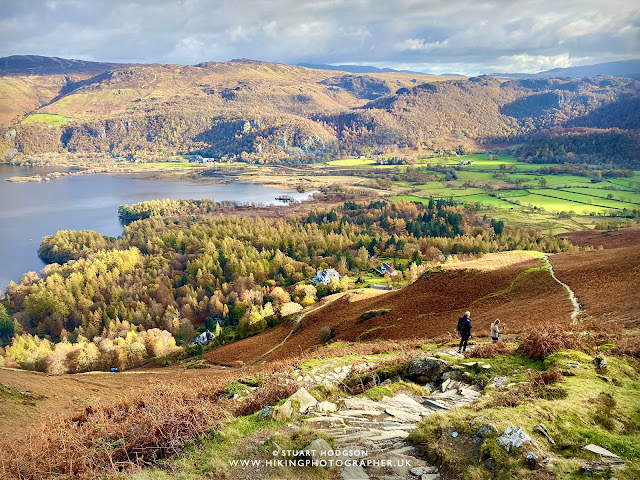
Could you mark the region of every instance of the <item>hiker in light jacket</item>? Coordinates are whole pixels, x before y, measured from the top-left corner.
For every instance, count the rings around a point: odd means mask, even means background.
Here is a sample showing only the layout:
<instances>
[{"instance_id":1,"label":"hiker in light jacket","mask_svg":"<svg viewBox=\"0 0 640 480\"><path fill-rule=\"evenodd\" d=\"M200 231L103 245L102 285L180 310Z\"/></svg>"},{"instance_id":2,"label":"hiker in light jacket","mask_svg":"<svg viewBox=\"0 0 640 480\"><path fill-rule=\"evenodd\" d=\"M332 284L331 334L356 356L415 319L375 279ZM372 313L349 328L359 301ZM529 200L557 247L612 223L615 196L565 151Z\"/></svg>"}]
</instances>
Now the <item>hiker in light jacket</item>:
<instances>
[{"instance_id":1,"label":"hiker in light jacket","mask_svg":"<svg viewBox=\"0 0 640 480\"><path fill-rule=\"evenodd\" d=\"M491 337L493 341L493 343L497 343L499 340L500 334L504 331L505 327L505 326L500 327L500 319L496 319L495 322L492 323L490 327L491 331Z\"/></svg>"},{"instance_id":2,"label":"hiker in light jacket","mask_svg":"<svg viewBox=\"0 0 640 480\"><path fill-rule=\"evenodd\" d=\"M471 330L472 326L471 323L470 312L468 311L459 319L457 329L459 336L460 334L461 339L459 347L458 352L459 353L466 351L467 344L468 340L471 336Z\"/></svg>"}]
</instances>

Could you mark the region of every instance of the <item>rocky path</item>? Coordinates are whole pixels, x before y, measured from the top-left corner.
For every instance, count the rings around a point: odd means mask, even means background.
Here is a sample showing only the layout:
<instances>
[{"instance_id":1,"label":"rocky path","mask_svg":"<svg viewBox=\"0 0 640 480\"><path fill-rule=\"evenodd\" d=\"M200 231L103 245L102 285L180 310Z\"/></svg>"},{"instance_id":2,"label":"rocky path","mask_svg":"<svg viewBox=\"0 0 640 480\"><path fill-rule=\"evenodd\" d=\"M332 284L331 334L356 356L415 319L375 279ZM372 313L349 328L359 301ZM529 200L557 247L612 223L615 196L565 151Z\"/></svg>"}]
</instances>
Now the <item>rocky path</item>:
<instances>
[{"instance_id":1,"label":"rocky path","mask_svg":"<svg viewBox=\"0 0 640 480\"><path fill-rule=\"evenodd\" d=\"M416 457L417 453L413 447L406 444L405 440L424 418L434 413L443 412L455 407L469 404L480 398L481 394L475 389L461 382L446 380L439 389L430 396L413 396L402 394L376 401L363 396L346 398L339 406L325 401L313 408L315 415L303 420L315 429L332 436L335 440L335 451L341 453L335 458L360 458L364 460L363 465L352 465L342 468L340 472L341 477L346 480L359 479L385 479L429 480L439 478L437 468Z\"/></svg>"},{"instance_id":2,"label":"rocky path","mask_svg":"<svg viewBox=\"0 0 640 480\"><path fill-rule=\"evenodd\" d=\"M542 257L545 264L549 270L550 274L554 280L566 289L569 294L569 297L574 309L571 315L572 322L576 323L577 318L581 311L581 307L574 292L568 285L561 281L556 277L555 272L547 254L543 254Z\"/></svg>"}]
</instances>

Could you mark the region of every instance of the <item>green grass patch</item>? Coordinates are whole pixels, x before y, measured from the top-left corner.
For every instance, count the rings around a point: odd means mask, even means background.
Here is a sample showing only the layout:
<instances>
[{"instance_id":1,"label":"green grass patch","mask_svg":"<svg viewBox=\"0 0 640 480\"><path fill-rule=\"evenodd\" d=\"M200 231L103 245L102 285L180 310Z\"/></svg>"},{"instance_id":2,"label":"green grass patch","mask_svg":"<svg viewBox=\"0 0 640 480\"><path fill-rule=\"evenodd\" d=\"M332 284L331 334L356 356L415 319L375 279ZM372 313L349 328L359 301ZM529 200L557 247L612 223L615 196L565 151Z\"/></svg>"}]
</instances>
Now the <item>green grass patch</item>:
<instances>
[{"instance_id":1,"label":"green grass patch","mask_svg":"<svg viewBox=\"0 0 640 480\"><path fill-rule=\"evenodd\" d=\"M602 380L591 363L592 357L576 351L562 351L549 356L544 364L516 355L507 355L481 360L492 365L488 375L506 375L512 383L521 381L552 365L566 366L569 361L579 361L580 367L572 369L575 376L565 376L559 387L568 394L556 396L542 392L540 396L526 399L512 407L498 406L490 407L498 397L516 394L517 386L506 392L498 392L488 388L486 397L474 406L455 409L443 414L429 416L407 440L417 446L429 461L443 464L469 479L510 478L534 479L539 477L524 466L525 449L508 453L498 445L497 438L510 426L522 427L547 455L559 458L557 464L551 469L556 478L563 480L582 478L578 474L579 466L586 461L598 459L582 449L590 442L610 450L627 460L627 468L614 474L619 479L633 479L640 470L640 407L638 400L638 371L624 359L608 357L620 385L613 385ZM470 439L482 422L496 425L498 433L490 435L483 442L476 457L469 457L464 440ZM533 430L538 423L543 423L555 441L555 446ZM458 448L450 439L453 431L458 432Z\"/></svg>"},{"instance_id":2,"label":"green grass patch","mask_svg":"<svg viewBox=\"0 0 640 480\"><path fill-rule=\"evenodd\" d=\"M635 208L633 207L637 206L630 203L624 203L616 200L593 196L583 193L554 189L532 189L530 193L534 194L548 196L589 206L597 206L612 209Z\"/></svg>"},{"instance_id":3,"label":"green grass patch","mask_svg":"<svg viewBox=\"0 0 640 480\"><path fill-rule=\"evenodd\" d=\"M55 126L65 124L72 121L76 120L76 117L71 117L54 114L44 113L37 113L29 116L21 123L25 124L40 123L44 123Z\"/></svg>"},{"instance_id":4,"label":"green grass patch","mask_svg":"<svg viewBox=\"0 0 640 480\"><path fill-rule=\"evenodd\" d=\"M345 159L332 160L326 163L331 166L341 166L339 167L348 166L361 166L374 165L375 161L371 159L353 158L349 158Z\"/></svg>"}]
</instances>

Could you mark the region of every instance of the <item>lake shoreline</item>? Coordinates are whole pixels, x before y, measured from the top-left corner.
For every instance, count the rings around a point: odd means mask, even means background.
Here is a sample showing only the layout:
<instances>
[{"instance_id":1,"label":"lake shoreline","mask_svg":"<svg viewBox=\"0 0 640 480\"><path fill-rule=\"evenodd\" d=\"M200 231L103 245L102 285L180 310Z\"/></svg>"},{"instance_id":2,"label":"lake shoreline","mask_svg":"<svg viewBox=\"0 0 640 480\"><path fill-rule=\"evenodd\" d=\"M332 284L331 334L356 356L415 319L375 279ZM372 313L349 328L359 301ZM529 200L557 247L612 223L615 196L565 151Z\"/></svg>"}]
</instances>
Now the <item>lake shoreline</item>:
<instances>
[{"instance_id":1,"label":"lake shoreline","mask_svg":"<svg viewBox=\"0 0 640 480\"><path fill-rule=\"evenodd\" d=\"M154 162L126 165L116 162L102 166L96 166L90 167L81 162L67 162L62 164L43 161L18 164L7 162L0 162L0 165L23 168L47 168L58 169L44 175L36 175L14 176L4 180L14 183L37 183L51 181L62 177L84 175L95 175L99 174L131 176L142 180L172 182L186 182L203 185L221 185L235 182L252 183L266 187L279 189L294 190L299 186L301 180L291 182L291 175L285 175L286 179L268 179L261 175L254 175L246 171L240 171L232 166L221 164L215 165L229 170L218 172L211 172L211 168L195 166L188 167L188 171L178 163L175 167L169 166L155 166ZM252 169L257 166L247 164L245 169ZM314 185L315 189L323 185Z\"/></svg>"},{"instance_id":2,"label":"lake shoreline","mask_svg":"<svg viewBox=\"0 0 640 480\"><path fill-rule=\"evenodd\" d=\"M11 280L18 281L21 275L30 271L39 272L45 265L37 256L37 251L43 237L52 235L61 230L93 230L103 235L116 237L122 234L123 228L119 221L117 210L120 205L163 199L186 200L212 199L218 202L235 202L241 205L262 207L272 206L278 210L291 208L290 204L275 199L291 196L296 202L312 200L315 189L309 188L304 194L289 185L275 186L278 182L250 182L246 176L232 175L203 178L190 172L177 174L172 171L105 171L101 168L80 170L78 165L31 166L2 163L0 167L0 203L4 207L0 212L0 290L4 290ZM18 177L18 181L5 181L13 178Z\"/></svg>"}]
</instances>

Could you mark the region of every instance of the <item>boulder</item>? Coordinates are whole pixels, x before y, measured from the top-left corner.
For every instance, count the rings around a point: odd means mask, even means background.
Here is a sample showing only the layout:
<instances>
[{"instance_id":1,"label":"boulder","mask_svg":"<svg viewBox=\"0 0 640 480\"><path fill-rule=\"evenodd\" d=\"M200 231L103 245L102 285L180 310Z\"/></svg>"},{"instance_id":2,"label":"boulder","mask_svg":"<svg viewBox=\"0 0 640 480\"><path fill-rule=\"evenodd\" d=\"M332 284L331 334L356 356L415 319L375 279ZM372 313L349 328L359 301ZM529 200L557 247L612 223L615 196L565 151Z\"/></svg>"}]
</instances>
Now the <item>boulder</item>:
<instances>
[{"instance_id":1,"label":"boulder","mask_svg":"<svg viewBox=\"0 0 640 480\"><path fill-rule=\"evenodd\" d=\"M272 414L272 419L280 421L286 420L290 418L293 412L292 404L290 400L287 400L283 405L279 406L273 407Z\"/></svg>"},{"instance_id":2,"label":"boulder","mask_svg":"<svg viewBox=\"0 0 640 480\"><path fill-rule=\"evenodd\" d=\"M529 469L534 470L540 468L541 464L541 460L539 456L533 452L529 452L526 456L525 459L525 463Z\"/></svg>"},{"instance_id":3,"label":"boulder","mask_svg":"<svg viewBox=\"0 0 640 480\"><path fill-rule=\"evenodd\" d=\"M479 439L483 439L494 433L495 433L499 432L496 426L490 423L483 423L476 431L474 434L474 437Z\"/></svg>"},{"instance_id":4,"label":"boulder","mask_svg":"<svg viewBox=\"0 0 640 480\"><path fill-rule=\"evenodd\" d=\"M594 358L593 362L597 369L600 370L606 370L608 365L608 364L607 360L605 356L601 354L599 354Z\"/></svg>"},{"instance_id":5,"label":"boulder","mask_svg":"<svg viewBox=\"0 0 640 480\"><path fill-rule=\"evenodd\" d=\"M299 413L305 413L308 409L313 407L317 405L318 401L311 395L308 392L303 386L289 398L289 400L296 401L300 404Z\"/></svg>"},{"instance_id":6,"label":"boulder","mask_svg":"<svg viewBox=\"0 0 640 480\"><path fill-rule=\"evenodd\" d=\"M343 480L367 480L370 478L362 467L358 465L350 465L346 466L341 470L340 475Z\"/></svg>"},{"instance_id":7,"label":"boulder","mask_svg":"<svg viewBox=\"0 0 640 480\"><path fill-rule=\"evenodd\" d=\"M438 469L438 467L434 466L421 466L417 467L414 467L410 469L410 473L416 476L418 476L437 473Z\"/></svg>"},{"instance_id":8,"label":"boulder","mask_svg":"<svg viewBox=\"0 0 640 480\"><path fill-rule=\"evenodd\" d=\"M613 459L620 459L620 457L612 452L599 446L593 444L589 444L582 448L583 449L600 455L601 457L605 457Z\"/></svg>"},{"instance_id":9,"label":"boulder","mask_svg":"<svg viewBox=\"0 0 640 480\"><path fill-rule=\"evenodd\" d=\"M322 438L318 438L309 444L303 451L308 452L308 458L314 460L327 460L333 457L333 450L331 446Z\"/></svg>"},{"instance_id":10,"label":"boulder","mask_svg":"<svg viewBox=\"0 0 640 480\"><path fill-rule=\"evenodd\" d=\"M511 426L506 429L504 434L498 438L498 444L504 448L508 453L514 448L520 448L524 444L531 441L529 435L520 427Z\"/></svg>"},{"instance_id":11,"label":"boulder","mask_svg":"<svg viewBox=\"0 0 640 480\"><path fill-rule=\"evenodd\" d=\"M411 361L408 370L409 376L425 379L431 381L439 377L451 366L451 362L432 357L426 357L424 358L416 358Z\"/></svg>"},{"instance_id":12,"label":"boulder","mask_svg":"<svg viewBox=\"0 0 640 480\"><path fill-rule=\"evenodd\" d=\"M337 411L337 405L334 403L327 401L323 401L318 404L317 409L321 412L328 413Z\"/></svg>"},{"instance_id":13,"label":"boulder","mask_svg":"<svg viewBox=\"0 0 640 480\"><path fill-rule=\"evenodd\" d=\"M260 419L267 419L272 417L273 410L273 406L267 406L258 413L257 418Z\"/></svg>"},{"instance_id":14,"label":"boulder","mask_svg":"<svg viewBox=\"0 0 640 480\"><path fill-rule=\"evenodd\" d=\"M499 389L505 388L506 385L508 381L508 377L504 376L497 376L499 377L495 377L494 382L496 388Z\"/></svg>"}]
</instances>

